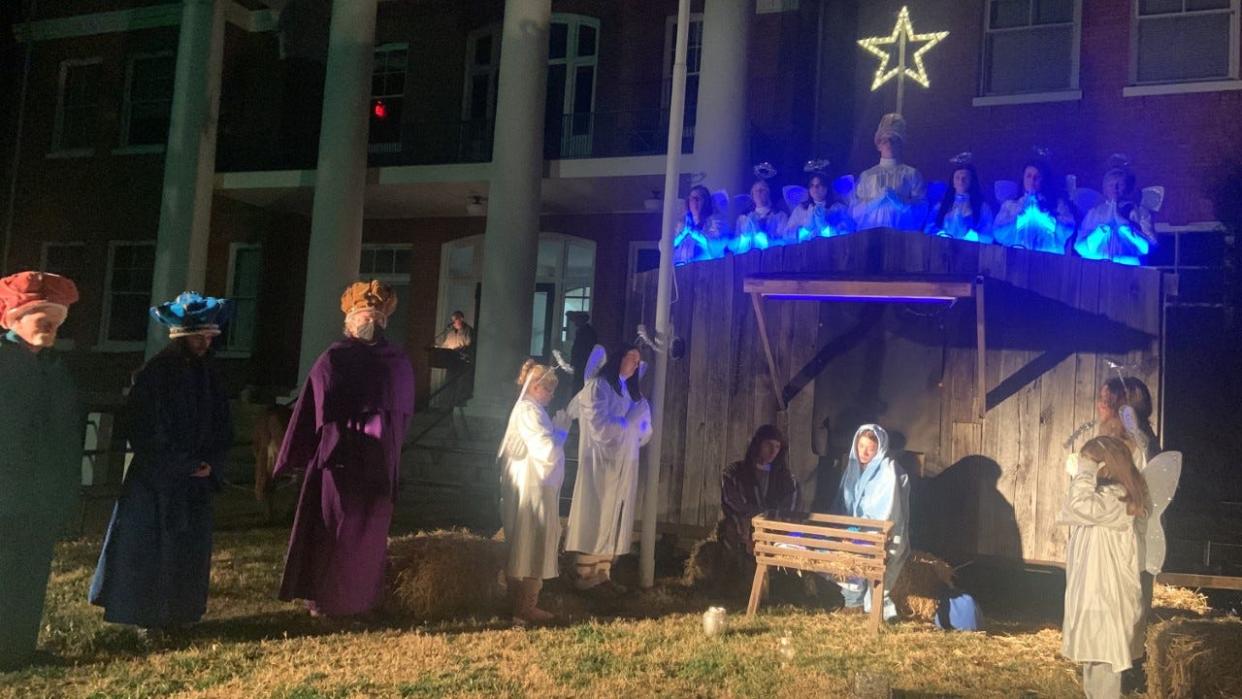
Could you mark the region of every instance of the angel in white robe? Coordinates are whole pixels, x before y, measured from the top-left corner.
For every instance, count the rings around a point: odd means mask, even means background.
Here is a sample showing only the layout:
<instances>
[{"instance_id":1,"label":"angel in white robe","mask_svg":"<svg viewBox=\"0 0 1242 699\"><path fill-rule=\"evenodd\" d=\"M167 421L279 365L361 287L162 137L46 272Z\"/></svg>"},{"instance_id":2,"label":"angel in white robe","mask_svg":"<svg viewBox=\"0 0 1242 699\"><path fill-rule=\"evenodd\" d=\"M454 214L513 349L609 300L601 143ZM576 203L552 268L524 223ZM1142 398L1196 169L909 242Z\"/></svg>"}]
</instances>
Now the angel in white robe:
<instances>
[{"instance_id":1,"label":"angel in white robe","mask_svg":"<svg viewBox=\"0 0 1242 699\"><path fill-rule=\"evenodd\" d=\"M611 580L611 566L616 557L631 552L638 484L639 452L652 435L652 418L649 404L639 391L641 356L637 348L625 347L608 357L598 345L584 370L586 381L582 390L571 402L569 414L577 418L580 426L578 468L569 518L565 549L577 553L575 587L583 590L606 584L616 592L622 589Z\"/></svg>"},{"instance_id":2,"label":"angel in white robe","mask_svg":"<svg viewBox=\"0 0 1242 699\"><path fill-rule=\"evenodd\" d=\"M1097 436L1068 458L1066 468L1072 479L1057 523L1069 526L1061 654L1083 665L1083 686L1088 697L1120 697L1121 673L1143 654L1144 605L1139 572L1143 566L1142 539L1137 523L1146 518L1148 497L1143 477L1136 469L1127 446L1120 439Z\"/></svg>"},{"instance_id":3,"label":"angel in white robe","mask_svg":"<svg viewBox=\"0 0 1242 699\"><path fill-rule=\"evenodd\" d=\"M550 620L553 615L537 607L542 580L558 577L558 551L560 538L559 497L564 478L564 445L570 421L563 410L554 418L548 416L547 407L555 394L558 378L553 367L538 364L534 359L527 359L518 377L521 393L511 413L498 456L501 478L501 515L508 551L506 573L514 602L513 617L518 623L536 623Z\"/></svg>"},{"instance_id":4,"label":"angel in white robe","mask_svg":"<svg viewBox=\"0 0 1242 699\"><path fill-rule=\"evenodd\" d=\"M685 199L686 212L679 229L674 236L674 262L678 265L697 260L715 259L723 256L729 241L729 231L727 222L717 200L707 188L701 185L694 185ZM725 202L727 208L727 195L723 195Z\"/></svg>"},{"instance_id":5,"label":"angel in white robe","mask_svg":"<svg viewBox=\"0 0 1242 699\"><path fill-rule=\"evenodd\" d=\"M779 206L779 202L773 199L767 179L761 176L752 184L750 195L744 203L743 213L738 216L735 227L734 234L729 246L733 254L742 254L752 249L763 249L786 242L782 237L789 217Z\"/></svg>"},{"instance_id":6,"label":"angel in white robe","mask_svg":"<svg viewBox=\"0 0 1242 699\"><path fill-rule=\"evenodd\" d=\"M819 237L832 237L849 233L856 229L845 205L830 198L831 187L829 175L820 171L813 171L805 188L791 186L785 188L784 195L791 211L782 236L783 242L787 244L802 242ZM814 161L807 166L826 165L826 161Z\"/></svg>"},{"instance_id":7,"label":"angel in white robe","mask_svg":"<svg viewBox=\"0 0 1242 699\"><path fill-rule=\"evenodd\" d=\"M926 228L927 233L937 236L986 243L992 242L993 211L984 199L976 170L973 165L970 153L962 153L950 161L954 165L951 187L947 188L943 197L930 216Z\"/></svg>"},{"instance_id":8,"label":"angel in white robe","mask_svg":"<svg viewBox=\"0 0 1242 699\"><path fill-rule=\"evenodd\" d=\"M862 172L855 183L850 213L858 230L880 227L922 231L928 213L924 180L918 170L902 162L907 123L901 115L892 112L883 117L875 134L874 143L881 156L879 164Z\"/></svg>"},{"instance_id":9,"label":"angel in white robe","mask_svg":"<svg viewBox=\"0 0 1242 699\"><path fill-rule=\"evenodd\" d=\"M1022 193L1003 202L994 218L993 237L996 242L1006 246L1023 248L1058 254L1065 254L1067 245L1076 228L1075 213L1068 201L1055 186L1050 167L1044 159L1036 158L1027 162L1023 171Z\"/></svg>"},{"instance_id":10,"label":"angel in white robe","mask_svg":"<svg viewBox=\"0 0 1242 699\"><path fill-rule=\"evenodd\" d=\"M1080 225L1074 245L1075 251L1085 259L1108 260L1121 264L1137 266L1157 243L1151 211L1159 208L1162 197L1162 188L1145 189L1143 201L1133 202L1130 197L1134 185L1134 177L1128 168L1124 156L1114 155L1112 165L1103 177L1102 200L1088 210Z\"/></svg>"}]
</instances>

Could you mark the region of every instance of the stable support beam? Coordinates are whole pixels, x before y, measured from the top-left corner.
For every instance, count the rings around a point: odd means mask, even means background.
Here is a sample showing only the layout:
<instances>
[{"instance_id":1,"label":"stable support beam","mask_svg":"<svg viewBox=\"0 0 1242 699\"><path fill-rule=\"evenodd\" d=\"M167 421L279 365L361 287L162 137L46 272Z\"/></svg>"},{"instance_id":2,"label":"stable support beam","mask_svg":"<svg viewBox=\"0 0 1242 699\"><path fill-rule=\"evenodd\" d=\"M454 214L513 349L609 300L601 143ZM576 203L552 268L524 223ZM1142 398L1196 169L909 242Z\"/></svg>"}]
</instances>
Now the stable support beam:
<instances>
[{"instance_id":1,"label":"stable support beam","mask_svg":"<svg viewBox=\"0 0 1242 699\"><path fill-rule=\"evenodd\" d=\"M305 379L318 356L342 334L341 295L346 286L359 277L367 163L368 111L373 64L377 0L336 0L333 4L311 227L299 367L299 383Z\"/></svg>"},{"instance_id":2,"label":"stable support beam","mask_svg":"<svg viewBox=\"0 0 1242 699\"><path fill-rule=\"evenodd\" d=\"M551 0L505 0L488 211L483 247L482 289L478 322L477 379L469 411L483 416L504 418L515 398L512 383L524 359L530 354L533 305L540 226L548 36L551 14Z\"/></svg>"},{"instance_id":3,"label":"stable support beam","mask_svg":"<svg viewBox=\"0 0 1242 699\"><path fill-rule=\"evenodd\" d=\"M160 304L187 290L204 291L214 181L216 141L222 62L225 0L185 0L183 4L175 69L175 79L165 157L162 196L151 292L151 304ZM151 357L167 344L167 337L158 324L150 320L146 342L146 357Z\"/></svg>"},{"instance_id":4,"label":"stable support beam","mask_svg":"<svg viewBox=\"0 0 1242 699\"><path fill-rule=\"evenodd\" d=\"M987 392L986 379L986 346L985 281L984 277L977 277L974 286L974 294L976 310L976 384L975 399L978 418L984 418L987 410L986 399Z\"/></svg>"},{"instance_id":5,"label":"stable support beam","mask_svg":"<svg viewBox=\"0 0 1242 699\"><path fill-rule=\"evenodd\" d=\"M778 405L778 409L782 414L786 409L781 384L778 378L778 373L767 330L765 314L761 294L753 291L750 295L758 326L760 336L767 361L772 388Z\"/></svg>"}]
</instances>

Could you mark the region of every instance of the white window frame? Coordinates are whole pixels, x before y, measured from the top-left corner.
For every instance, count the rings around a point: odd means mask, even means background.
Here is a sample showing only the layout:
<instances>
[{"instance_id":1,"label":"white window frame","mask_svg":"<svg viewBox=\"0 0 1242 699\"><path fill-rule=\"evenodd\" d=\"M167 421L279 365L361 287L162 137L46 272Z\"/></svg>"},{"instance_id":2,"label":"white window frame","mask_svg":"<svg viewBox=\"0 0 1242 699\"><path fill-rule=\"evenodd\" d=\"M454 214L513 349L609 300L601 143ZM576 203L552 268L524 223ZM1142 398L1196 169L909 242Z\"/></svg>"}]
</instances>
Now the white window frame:
<instances>
[{"instance_id":1,"label":"white window frame","mask_svg":"<svg viewBox=\"0 0 1242 699\"><path fill-rule=\"evenodd\" d=\"M666 110L670 109L673 65L675 54L677 15L666 16L661 77L662 81L661 102L661 109ZM701 88L702 62L702 33L700 28L700 57L698 70L692 71L687 64L687 79L692 76L699 76ZM690 25L698 24L702 25L704 17L703 13L690 13ZM689 131L693 135L693 125L689 125Z\"/></svg>"},{"instance_id":2,"label":"white window frame","mask_svg":"<svg viewBox=\"0 0 1242 699\"><path fill-rule=\"evenodd\" d=\"M1132 0L1131 8L1129 84L1123 89L1123 97L1237 90L1242 89L1242 80L1239 71L1240 57L1240 17L1242 13L1242 0L1231 0L1229 8L1212 10L1188 11L1147 16L1149 20L1154 17L1166 17L1207 14L1230 14L1229 42L1229 70L1227 76L1218 78L1180 80L1159 82L1139 82L1138 71L1140 0Z\"/></svg>"},{"instance_id":3,"label":"white window frame","mask_svg":"<svg viewBox=\"0 0 1242 699\"><path fill-rule=\"evenodd\" d=\"M501 24L492 24L473 30L468 34L464 68L465 80L463 90L461 115L463 121L471 120L470 107L473 95L474 78L481 75L488 76L488 93L486 101L485 119L494 119L498 87L497 82L499 73ZM476 66L473 61L478 40L485 36L491 36L493 43L491 63L485 66Z\"/></svg>"},{"instance_id":4,"label":"white window frame","mask_svg":"<svg viewBox=\"0 0 1242 699\"><path fill-rule=\"evenodd\" d=\"M404 101L408 85L409 65L409 44L405 42L392 42L375 47L374 53L376 58L383 54L398 51L406 51L406 61L405 78L402 82L404 91L399 95L392 93L380 95L370 94L368 104L372 103L378 99L390 99L398 96ZM400 152L402 148L402 142L399 134L398 140L389 142L371 142L368 138L368 152L381 153ZM371 79L374 79L375 74L373 69Z\"/></svg>"},{"instance_id":5,"label":"white window frame","mask_svg":"<svg viewBox=\"0 0 1242 699\"><path fill-rule=\"evenodd\" d=\"M251 250L258 251L260 256L260 279L262 275L262 254L263 246L258 243L248 243L232 242L229 247L229 255L225 290L228 299L237 299L235 286L236 282L236 264L238 253L244 250ZM217 356L233 358L249 358L255 350L253 346L245 347L230 344L220 348ZM229 320L235 321L236 316Z\"/></svg>"},{"instance_id":6,"label":"white window frame","mask_svg":"<svg viewBox=\"0 0 1242 699\"><path fill-rule=\"evenodd\" d=\"M167 143L167 135L163 143L134 145L129 143L132 100L132 85L135 62L142 60L160 58L171 58L175 61L175 54L171 51L159 51L155 52L141 53L131 55L126 62L126 73L121 123L120 147L113 150L113 154L142 154L161 153L165 152ZM169 108L171 113L172 94L169 94ZM175 64L174 66L174 91L175 89Z\"/></svg>"},{"instance_id":7,"label":"white window frame","mask_svg":"<svg viewBox=\"0 0 1242 699\"><path fill-rule=\"evenodd\" d=\"M108 242L108 248L101 319L98 340L94 350L104 352L131 352L144 351L146 344L146 338L140 341L111 340L108 336L111 317L113 293L111 287L114 269L115 252L117 248L125 246L148 246L155 249L156 241L115 241ZM150 331L148 323L148 335Z\"/></svg>"},{"instance_id":8,"label":"white window frame","mask_svg":"<svg viewBox=\"0 0 1242 699\"><path fill-rule=\"evenodd\" d=\"M94 155L96 151L95 146L70 148L62 148L61 141L63 134L66 78L70 68L91 65L102 64L102 57L95 56L78 59L68 59L61 62L59 67L57 100L54 120L52 141L48 157L57 158L86 157Z\"/></svg>"},{"instance_id":9,"label":"white window frame","mask_svg":"<svg viewBox=\"0 0 1242 699\"><path fill-rule=\"evenodd\" d=\"M1034 27L1064 26L1064 24L1052 25L1028 25L1021 27L994 29L990 27L991 14L990 9L991 0L985 0L982 15L982 38L980 49L978 96L972 100L972 105L978 107L1081 100L1082 94L1080 87L1082 31L1082 0L1073 0L1073 11L1069 85L1064 89L1040 92L990 93L986 92L988 77L988 39L990 34L1020 31L1027 31Z\"/></svg>"},{"instance_id":10,"label":"white window frame","mask_svg":"<svg viewBox=\"0 0 1242 699\"><path fill-rule=\"evenodd\" d=\"M76 240L71 241L43 241L40 245L40 252L39 271L48 272L48 252L51 247L70 247L81 248L85 253L87 246L86 241ZM56 344L58 349L67 351L75 349L77 338L72 338L58 337ZM72 279L77 285L82 283L82 279ZM83 272L87 271L83 268Z\"/></svg>"}]
</instances>

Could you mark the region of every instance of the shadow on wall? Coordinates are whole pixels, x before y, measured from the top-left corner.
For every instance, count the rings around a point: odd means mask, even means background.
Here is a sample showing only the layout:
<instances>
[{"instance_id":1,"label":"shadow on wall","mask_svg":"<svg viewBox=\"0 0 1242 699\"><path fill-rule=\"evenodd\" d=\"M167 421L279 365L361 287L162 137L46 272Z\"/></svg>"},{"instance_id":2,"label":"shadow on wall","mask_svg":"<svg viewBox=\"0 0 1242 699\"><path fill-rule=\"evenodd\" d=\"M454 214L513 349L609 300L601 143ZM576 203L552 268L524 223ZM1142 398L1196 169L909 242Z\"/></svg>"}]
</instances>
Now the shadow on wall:
<instances>
[{"instance_id":1,"label":"shadow on wall","mask_svg":"<svg viewBox=\"0 0 1242 699\"><path fill-rule=\"evenodd\" d=\"M977 553L1020 559L1022 552L1022 541L1014 508L997 486L1002 470L998 463L986 456L972 455L958 461L934 478L911 478L911 505L910 526L912 545L917 549L929 552L955 563L962 562Z\"/></svg>"}]
</instances>

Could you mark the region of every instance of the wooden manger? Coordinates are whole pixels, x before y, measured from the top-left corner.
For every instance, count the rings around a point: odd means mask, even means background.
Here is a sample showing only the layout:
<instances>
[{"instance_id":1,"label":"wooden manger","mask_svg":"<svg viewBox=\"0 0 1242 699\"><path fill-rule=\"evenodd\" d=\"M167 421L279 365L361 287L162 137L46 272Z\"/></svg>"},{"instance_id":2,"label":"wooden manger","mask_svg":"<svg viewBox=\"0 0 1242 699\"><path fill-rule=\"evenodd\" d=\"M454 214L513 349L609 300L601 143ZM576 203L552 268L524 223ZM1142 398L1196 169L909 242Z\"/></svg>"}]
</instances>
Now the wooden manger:
<instances>
[{"instance_id":1,"label":"wooden manger","mask_svg":"<svg viewBox=\"0 0 1242 699\"><path fill-rule=\"evenodd\" d=\"M769 567L777 567L828 575L838 578L860 578L867 581L871 598L870 622L873 632L878 633L882 619L886 552L891 534L892 523L887 521L821 514L790 515L788 520L777 516L759 515L752 519L756 570L747 611L748 616L755 613L765 591Z\"/></svg>"}]
</instances>

